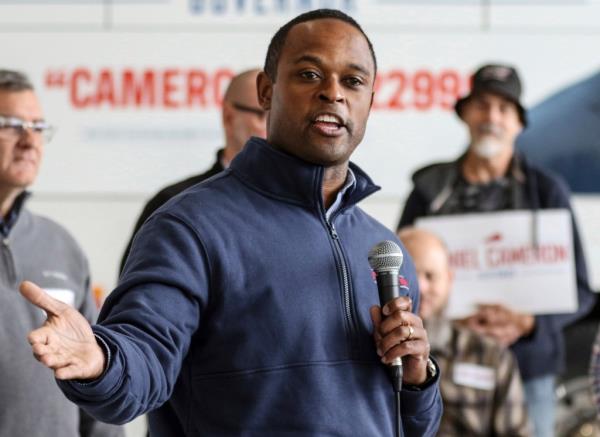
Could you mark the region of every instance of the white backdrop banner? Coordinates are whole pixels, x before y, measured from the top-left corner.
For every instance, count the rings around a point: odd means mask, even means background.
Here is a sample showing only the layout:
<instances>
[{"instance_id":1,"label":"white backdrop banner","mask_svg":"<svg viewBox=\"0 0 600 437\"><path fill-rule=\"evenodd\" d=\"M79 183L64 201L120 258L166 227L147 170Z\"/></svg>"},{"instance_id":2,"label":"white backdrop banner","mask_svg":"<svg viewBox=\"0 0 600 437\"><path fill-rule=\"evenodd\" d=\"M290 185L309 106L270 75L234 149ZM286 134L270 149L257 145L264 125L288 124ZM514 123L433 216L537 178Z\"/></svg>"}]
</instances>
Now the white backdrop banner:
<instances>
[{"instance_id":1,"label":"white backdrop banner","mask_svg":"<svg viewBox=\"0 0 600 437\"><path fill-rule=\"evenodd\" d=\"M52 32L48 33L0 33L0 42L15 47L3 55L3 65L28 72L37 85L47 119L58 126L56 137L48 146L42 171L35 190L40 193L128 193L149 195L165 184L200 171L213 161L215 150L221 145L220 106L223 89L233 72L263 64L270 33L151 33L93 32L85 33ZM562 35L527 35L483 34L475 40L468 34L438 34L416 33L393 34L373 32L371 36L378 56L379 72L375 99L365 138L353 157L383 188L383 195L404 197L410 188L410 174L417 168L432 161L452 159L460 154L467 141L466 131L452 111L452 100L468 88L470 72L483 61L496 60L517 64L524 78L526 104L541 98L566 83L584 76L597 68L597 60L589 55L597 49L599 39L592 35L578 37L575 51ZM561 68L557 66L556 59L561 59Z\"/></svg>"}]
</instances>

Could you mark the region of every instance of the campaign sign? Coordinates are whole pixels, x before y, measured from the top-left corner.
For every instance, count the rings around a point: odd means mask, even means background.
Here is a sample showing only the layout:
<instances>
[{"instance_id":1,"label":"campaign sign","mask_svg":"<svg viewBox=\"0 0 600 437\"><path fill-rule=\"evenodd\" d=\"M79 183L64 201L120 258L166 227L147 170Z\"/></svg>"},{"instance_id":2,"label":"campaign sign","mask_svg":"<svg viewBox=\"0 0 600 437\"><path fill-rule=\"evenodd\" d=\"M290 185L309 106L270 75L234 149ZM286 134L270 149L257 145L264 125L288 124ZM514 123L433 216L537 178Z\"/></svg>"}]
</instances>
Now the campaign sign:
<instances>
[{"instance_id":1,"label":"campaign sign","mask_svg":"<svg viewBox=\"0 0 600 437\"><path fill-rule=\"evenodd\" d=\"M510 211L420 218L415 225L429 230L441 237L448 247L451 266L455 272L455 279L446 314L451 318L460 318L473 314L478 304L502 304L518 311L536 314L545 314L574 312L577 308L577 300L571 219L569 211L562 209L534 211Z\"/></svg>"}]
</instances>

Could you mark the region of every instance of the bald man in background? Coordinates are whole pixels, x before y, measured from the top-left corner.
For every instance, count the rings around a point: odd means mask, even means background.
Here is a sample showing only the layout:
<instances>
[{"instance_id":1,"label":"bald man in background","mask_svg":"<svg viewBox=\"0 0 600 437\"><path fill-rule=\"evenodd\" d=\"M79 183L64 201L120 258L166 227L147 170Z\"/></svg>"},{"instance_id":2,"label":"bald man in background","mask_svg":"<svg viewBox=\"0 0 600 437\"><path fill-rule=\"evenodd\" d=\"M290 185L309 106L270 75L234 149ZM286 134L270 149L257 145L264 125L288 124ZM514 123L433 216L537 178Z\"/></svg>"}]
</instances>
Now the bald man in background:
<instances>
[{"instance_id":1,"label":"bald man in background","mask_svg":"<svg viewBox=\"0 0 600 437\"><path fill-rule=\"evenodd\" d=\"M449 320L444 314L452 289L454 275L449 262L449 255L445 245L435 234L423 229L408 227L401 229L398 235L414 262L417 273L420 295L419 314L429 335L431 352L436 358L441 370L440 388L444 407L442 419L437 437L454 437L462 434L471 437L528 437L533 434L528 417L523 387L516 360L511 351L491 338L484 337L465 327L461 327Z\"/></svg>"},{"instance_id":2,"label":"bald man in background","mask_svg":"<svg viewBox=\"0 0 600 437\"><path fill-rule=\"evenodd\" d=\"M222 124L224 132L225 146L217 152L216 160L212 167L204 173L187 178L164 188L148 201L135 225L133 233L121 261L120 270L122 271L131 248L132 241L143 224L152 214L156 210L170 199L190 187L223 171L241 150L246 142L252 136L266 138L266 112L259 106L257 93L256 78L261 69L254 69L241 72L232 78L225 92L222 110Z\"/></svg>"}]
</instances>

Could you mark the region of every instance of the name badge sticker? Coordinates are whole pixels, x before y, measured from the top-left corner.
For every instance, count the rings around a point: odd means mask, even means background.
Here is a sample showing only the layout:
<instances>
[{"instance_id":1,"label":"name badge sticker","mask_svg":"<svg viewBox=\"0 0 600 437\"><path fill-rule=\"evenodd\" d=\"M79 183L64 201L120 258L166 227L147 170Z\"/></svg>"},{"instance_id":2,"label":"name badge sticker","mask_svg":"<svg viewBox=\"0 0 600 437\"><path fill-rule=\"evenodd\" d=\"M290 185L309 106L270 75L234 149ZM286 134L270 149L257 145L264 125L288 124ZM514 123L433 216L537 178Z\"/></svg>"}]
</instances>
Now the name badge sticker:
<instances>
[{"instance_id":1,"label":"name badge sticker","mask_svg":"<svg viewBox=\"0 0 600 437\"><path fill-rule=\"evenodd\" d=\"M495 387L494 368L470 363L459 363L454 364L453 373L453 382L458 385L484 390L493 390Z\"/></svg>"},{"instance_id":2,"label":"name badge sticker","mask_svg":"<svg viewBox=\"0 0 600 437\"><path fill-rule=\"evenodd\" d=\"M73 307L75 306L75 292L71 290L67 289L53 288L47 288L43 290L53 298L65 303Z\"/></svg>"}]
</instances>

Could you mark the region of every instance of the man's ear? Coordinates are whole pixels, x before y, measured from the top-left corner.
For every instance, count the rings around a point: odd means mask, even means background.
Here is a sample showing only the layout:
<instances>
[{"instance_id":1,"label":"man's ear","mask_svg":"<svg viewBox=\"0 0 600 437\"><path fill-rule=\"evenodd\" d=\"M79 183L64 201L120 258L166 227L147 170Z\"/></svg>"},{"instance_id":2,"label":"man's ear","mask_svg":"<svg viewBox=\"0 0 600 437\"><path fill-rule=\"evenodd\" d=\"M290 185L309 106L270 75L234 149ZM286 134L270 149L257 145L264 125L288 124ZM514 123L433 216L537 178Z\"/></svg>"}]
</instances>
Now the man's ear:
<instances>
[{"instance_id":1,"label":"man's ear","mask_svg":"<svg viewBox=\"0 0 600 437\"><path fill-rule=\"evenodd\" d=\"M260 107L266 111L271 110L272 89L273 85L270 79L264 71L261 71L257 76L257 88L258 100Z\"/></svg>"},{"instance_id":2,"label":"man's ear","mask_svg":"<svg viewBox=\"0 0 600 437\"><path fill-rule=\"evenodd\" d=\"M230 126L232 122L234 115L233 110L231 106L228 102L223 102L222 113L222 124L224 128L226 128Z\"/></svg>"}]
</instances>

